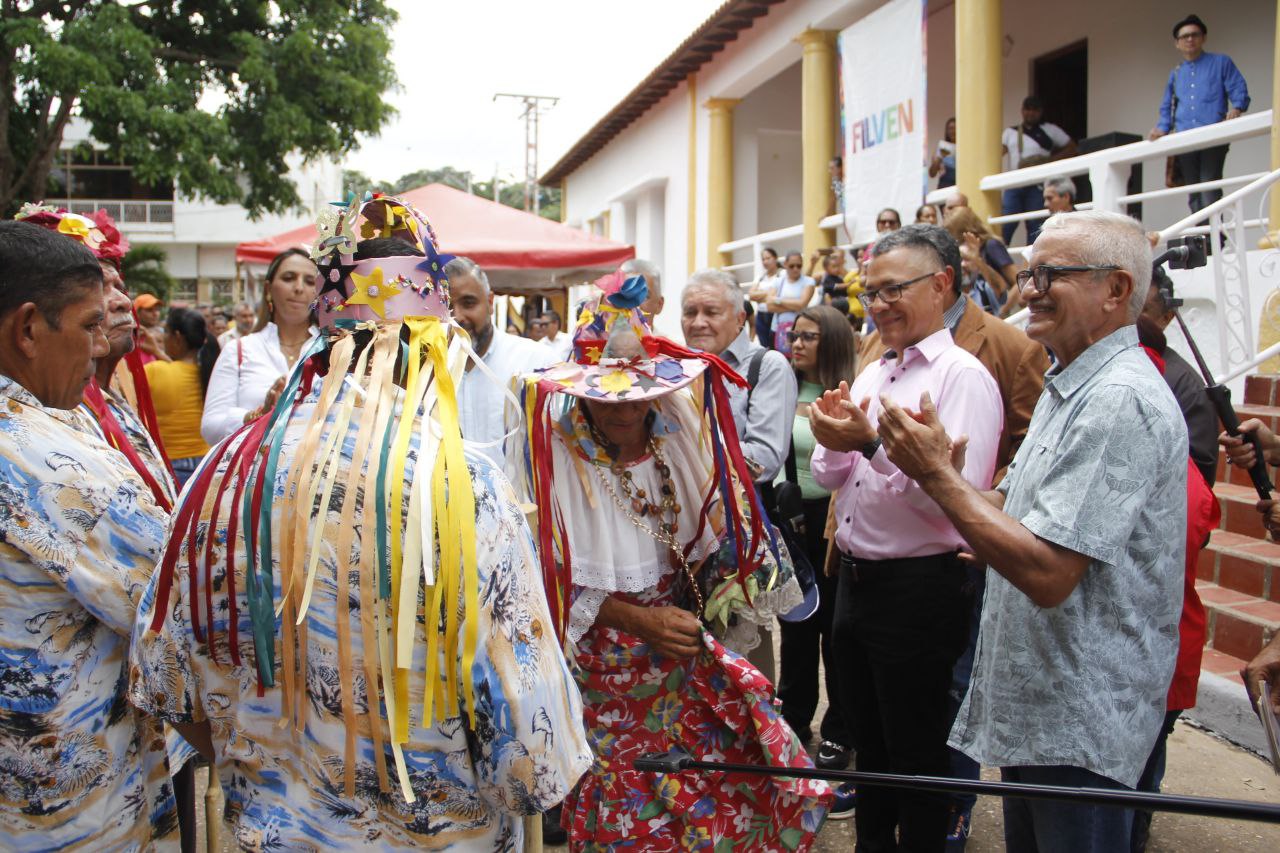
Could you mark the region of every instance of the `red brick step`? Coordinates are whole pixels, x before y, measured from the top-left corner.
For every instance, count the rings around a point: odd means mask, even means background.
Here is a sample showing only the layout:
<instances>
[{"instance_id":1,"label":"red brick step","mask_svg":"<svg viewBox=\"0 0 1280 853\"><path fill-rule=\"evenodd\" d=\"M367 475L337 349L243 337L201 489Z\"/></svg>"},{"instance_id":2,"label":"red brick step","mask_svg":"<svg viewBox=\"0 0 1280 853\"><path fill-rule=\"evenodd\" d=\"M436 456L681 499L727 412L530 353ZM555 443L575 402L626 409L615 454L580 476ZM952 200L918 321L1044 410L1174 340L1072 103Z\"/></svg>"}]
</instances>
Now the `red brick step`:
<instances>
[{"instance_id":1,"label":"red brick step","mask_svg":"<svg viewBox=\"0 0 1280 853\"><path fill-rule=\"evenodd\" d=\"M1208 648L1241 660L1251 659L1280 629L1280 603L1265 601L1237 590L1230 589L1205 581L1198 581L1197 590L1206 609L1208 620L1207 628Z\"/></svg>"}]
</instances>

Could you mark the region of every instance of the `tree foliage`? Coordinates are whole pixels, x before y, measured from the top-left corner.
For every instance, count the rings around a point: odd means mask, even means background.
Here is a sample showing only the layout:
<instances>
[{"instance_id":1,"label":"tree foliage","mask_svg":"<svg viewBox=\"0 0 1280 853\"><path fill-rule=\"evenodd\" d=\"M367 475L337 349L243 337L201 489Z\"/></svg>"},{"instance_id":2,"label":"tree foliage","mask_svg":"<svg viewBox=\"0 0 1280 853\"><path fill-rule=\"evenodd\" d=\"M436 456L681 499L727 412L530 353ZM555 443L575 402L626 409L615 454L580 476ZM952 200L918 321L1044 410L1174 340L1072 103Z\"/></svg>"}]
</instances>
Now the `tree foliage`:
<instances>
[{"instance_id":1,"label":"tree foliage","mask_svg":"<svg viewBox=\"0 0 1280 853\"><path fill-rule=\"evenodd\" d=\"M184 195L243 205L252 216L301 206L300 196L288 176L287 154L296 153L306 159L347 153L357 144L357 133L377 133L394 112L381 97L398 79L389 59L389 30L397 14L382 0L169 0L121 2L114 0L0 0L0 207L10 212L20 200L42 198L68 122L77 114L88 122L93 138L115 158L134 167L134 177L147 185L175 181Z\"/></svg>"},{"instance_id":2,"label":"tree foliage","mask_svg":"<svg viewBox=\"0 0 1280 853\"><path fill-rule=\"evenodd\" d=\"M129 293L134 296L144 293L150 293L167 304L176 282L166 269L167 254L161 246L154 244L134 244L125 255L122 262L122 275Z\"/></svg>"},{"instance_id":3,"label":"tree foliage","mask_svg":"<svg viewBox=\"0 0 1280 853\"><path fill-rule=\"evenodd\" d=\"M469 181L470 174L450 166L437 169L421 169L407 174L392 182L374 181L358 170L343 170L343 193L372 191L395 194L434 183L439 183L489 199L493 199L493 180L479 181ZM557 188L539 187L540 199L539 215L556 221L560 219L561 191ZM498 201L508 206L524 210L524 183L500 183Z\"/></svg>"}]
</instances>

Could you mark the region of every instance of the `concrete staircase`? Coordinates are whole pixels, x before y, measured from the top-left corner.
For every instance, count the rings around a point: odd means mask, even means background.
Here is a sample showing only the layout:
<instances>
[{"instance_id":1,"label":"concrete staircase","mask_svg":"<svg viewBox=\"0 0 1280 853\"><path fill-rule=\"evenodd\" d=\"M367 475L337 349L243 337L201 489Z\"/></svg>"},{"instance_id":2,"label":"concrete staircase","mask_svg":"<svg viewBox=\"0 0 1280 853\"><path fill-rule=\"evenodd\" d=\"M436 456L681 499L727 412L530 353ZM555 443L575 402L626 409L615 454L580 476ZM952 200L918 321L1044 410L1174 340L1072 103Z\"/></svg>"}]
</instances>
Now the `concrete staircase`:
<instances>
[{"instance_id":1,"label":"concrete staircase","mask_svg":"<svg viewBox=\"0 0 1280 853\"><path fill-rule=\"evenodd\" d=\"M1208 613L1207 642L1202 670L1242 685L1238 672L1280 629L1280 544L1268 540L1255 505L1258 498L1245 471L1225 464L1225 455L1219 460L1218 477L1214 490L1222 509L1222 521L1199 558L1197 589ZM1240 420L1255 417L1280 434L1280 375L1255 375L1247 377L1244 400L1235 407Z\"/></svg>"}]
</instances>

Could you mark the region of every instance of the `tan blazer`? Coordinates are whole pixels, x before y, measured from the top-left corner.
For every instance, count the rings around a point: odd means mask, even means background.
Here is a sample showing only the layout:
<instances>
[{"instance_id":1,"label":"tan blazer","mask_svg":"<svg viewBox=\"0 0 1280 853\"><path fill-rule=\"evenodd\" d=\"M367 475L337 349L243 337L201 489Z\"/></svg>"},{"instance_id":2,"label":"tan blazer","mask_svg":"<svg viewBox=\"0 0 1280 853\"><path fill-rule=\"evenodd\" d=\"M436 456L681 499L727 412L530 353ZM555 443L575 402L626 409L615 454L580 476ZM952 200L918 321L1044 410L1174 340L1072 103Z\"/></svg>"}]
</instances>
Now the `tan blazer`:
<instances>
[{"instance_id":1,"label":"tan blazer","mask_svg":"<svg viewBox=\"0 0 1280 853\"><path fill-rule=\"evenodd\" d=\"M1043 390L1044 377L1050 365L1045 348L1029 339L1022 330L984 311L970 299L954 333L955 343L972 354L987 368L997 383L1004 407L1004 426L997 455L994 482L998 483L1026 435L1033 410ZM859 346L858 373L882 357L886 349L877 330L862 339ZM834 575L838 569L838 554L835 545L834 497L828 517L827 535L829 544L827 572Z\"/></svg>"}]
</instances>

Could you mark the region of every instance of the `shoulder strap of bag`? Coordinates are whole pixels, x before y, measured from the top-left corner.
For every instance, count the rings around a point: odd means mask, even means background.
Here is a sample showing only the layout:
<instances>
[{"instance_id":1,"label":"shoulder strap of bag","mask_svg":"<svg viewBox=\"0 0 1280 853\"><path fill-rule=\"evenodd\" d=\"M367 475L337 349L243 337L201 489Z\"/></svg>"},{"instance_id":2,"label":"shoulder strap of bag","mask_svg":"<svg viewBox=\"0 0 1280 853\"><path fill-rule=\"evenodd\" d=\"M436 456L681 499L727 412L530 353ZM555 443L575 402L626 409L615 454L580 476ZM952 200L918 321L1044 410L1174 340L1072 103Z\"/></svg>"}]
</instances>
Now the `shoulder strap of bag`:
<instances>
[{"instance_id":1,"label":"shoulder strap of bag","mask_svg":"<svg viewBox=\"0 0 1280 853\"><path fill-rule=\"evenodd\" d=\"M762 348L753 355L748 367L748 373L747 377L748 387L748 399L758 383L761 367L761 363L769 350Z\"/></svg>"},{"instance_id":2,"label":"shoulder strap of bag","mask_svg":"<svg viewBox=\"0 0 1280 853\"><path fill-rule=\"evenodd\" d=\"M785 461L785 473L787 481L798 485L798 478L794 440L790 440L789 445L788 454Z\"/></svg>"}]
</instances>

